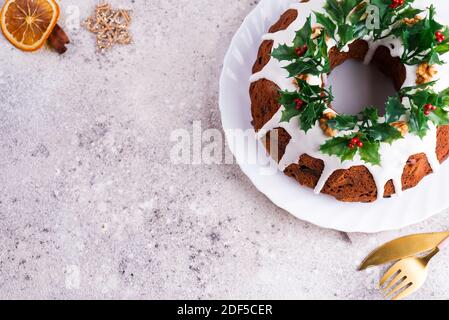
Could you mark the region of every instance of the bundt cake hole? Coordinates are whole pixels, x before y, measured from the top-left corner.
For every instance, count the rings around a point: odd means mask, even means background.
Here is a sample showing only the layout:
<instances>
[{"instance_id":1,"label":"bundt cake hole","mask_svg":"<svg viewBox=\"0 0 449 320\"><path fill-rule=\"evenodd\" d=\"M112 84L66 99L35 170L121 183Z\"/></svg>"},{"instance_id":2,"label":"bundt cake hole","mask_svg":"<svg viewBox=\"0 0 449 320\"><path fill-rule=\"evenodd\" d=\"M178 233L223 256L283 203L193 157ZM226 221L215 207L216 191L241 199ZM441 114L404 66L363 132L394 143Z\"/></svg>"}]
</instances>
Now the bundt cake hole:
<instances>
[{"instance_id":1,"label":"bundt cake hole","mask_svg":"<svg viewBox=\"0 0 449 320\"><path fill-rule=\"evenodd\" d=\"M327 85L332 87L335 99L332 104L332 108L340 113L357 114L367 106L376 106L379 110L379 115L384 115L385 111L385 103L388 97L394 95L402 86L406 77L406 69L399 58L391 56L390 49L384 46L378 47L374 54L370 65L364 65L362 62L368 52L368 43L362 40L358 40L351 44L347 52L339 52L336 48L332 48L329 56L332 70L329 76ZM343 83L341 79L347 79Z\"/></svg>"}]
</instances>

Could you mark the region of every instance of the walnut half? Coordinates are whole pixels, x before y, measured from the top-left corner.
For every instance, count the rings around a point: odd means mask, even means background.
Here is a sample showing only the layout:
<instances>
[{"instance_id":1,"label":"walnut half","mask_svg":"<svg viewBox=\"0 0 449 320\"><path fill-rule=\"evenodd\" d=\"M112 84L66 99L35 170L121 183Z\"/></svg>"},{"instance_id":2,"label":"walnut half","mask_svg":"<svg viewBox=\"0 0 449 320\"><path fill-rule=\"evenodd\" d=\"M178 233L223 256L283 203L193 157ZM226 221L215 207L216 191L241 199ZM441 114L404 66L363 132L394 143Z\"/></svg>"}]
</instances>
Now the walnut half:
<instances>
[{"instance_id":1,"label":"walnut half","mask_svg":"<svg viewBox=\"0 0 449 320\"><path fill-rule=\"evenodd\" d=\"M406 122L402 121L398 121L398 122L391 123L391 126L395 127L397 130L401 132L402 136L404 136L409 132L409 128Z\"/></svg>"},{"instance_id":2,"label":"walnut half","mask_svg":"<svg viewBox=\"0 0 449 320\"><path fill-rule=\"evenodd\" d=\"M410 26L415 24L419 22L421 19L421 17L417 15L413 18L404 18L403 21L406 25Z\"/></svg>"},{"instance_id":3,"label":"walnut half","mask_svg":"<svg viewBox=\"0 0 449 320\"><path fill-rule=\"evenodd\" d=\"M416 79L416 84L418 84L418 85L430 82L433 78L438 72L435 67L434 65L429 65L426 61L418 66L416 73L417 78Z\"/></svg>"},{"instance_id":4,"label":"walnut half","mask_svg":"<svg viewBox=\"0 0 449 320\"><path fill-rule=\"evenodd\" d=\"M311 39L315 39L319 37L321 34L323 30L323 28L319 26L314 26L312 29Z\"/></svg>"},{"instance_id":5,"label":"walnut half","mask_svg":"<svg viewBox=\"0 0 449 320\"><path fill-rule=\"evenodd\" d=\"M336 135L336 131L329 127L327 123L329 119L330 120L336 118L336 114L332 112L326 112L328 113L324 113L322 118L320 120L319 119L320 127L323 131L324 134L329 137L333 137Z\"/></svg>"}]
</instances>

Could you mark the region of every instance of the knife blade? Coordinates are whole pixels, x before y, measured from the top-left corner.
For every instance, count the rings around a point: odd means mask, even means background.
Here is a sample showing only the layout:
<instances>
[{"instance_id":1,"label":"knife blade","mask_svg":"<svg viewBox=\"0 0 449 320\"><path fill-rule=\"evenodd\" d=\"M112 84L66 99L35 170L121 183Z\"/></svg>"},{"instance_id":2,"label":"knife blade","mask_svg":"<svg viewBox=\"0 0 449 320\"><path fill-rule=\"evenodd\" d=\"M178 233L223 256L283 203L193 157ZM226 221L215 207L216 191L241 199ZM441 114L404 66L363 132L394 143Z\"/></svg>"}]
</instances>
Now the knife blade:
<instances>
[{"instance_id":1,"label":"knife blade","mask_svg":"<svg viewBox=\"0 0 449 320\"><path fill-rule=\"evenodd\" d=\"M449 232L440 232L438 233L432 233L416 234L403 237L393 240L383 245L376 249L367 256L358 269L360 271L364 270L372 266L378 266L386 263L395 261L431 250L435 248L449 237Z\"/></svg>"}]
</instances>

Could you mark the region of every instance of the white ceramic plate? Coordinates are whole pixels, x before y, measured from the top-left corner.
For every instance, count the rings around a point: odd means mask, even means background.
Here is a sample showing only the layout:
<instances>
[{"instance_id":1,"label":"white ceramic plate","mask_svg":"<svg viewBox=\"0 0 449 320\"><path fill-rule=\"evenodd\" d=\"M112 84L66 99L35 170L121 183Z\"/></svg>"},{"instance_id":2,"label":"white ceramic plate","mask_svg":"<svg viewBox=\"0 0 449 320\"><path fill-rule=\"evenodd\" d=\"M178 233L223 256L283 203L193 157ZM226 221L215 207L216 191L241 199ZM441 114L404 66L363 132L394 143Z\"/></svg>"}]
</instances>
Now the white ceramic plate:
<instances>
[{"instance_id":1,"label":"white ceramic plate","mask_svg":"<svg viewBox=\"0 0 449 320\"><path fill-rule=\"evenodd\" d=\"M242 170L251 180L255 186L275 204L298 218L323 227L348 232L365 232L370 233L401 228L413 224L420 222L449 207L449 197L447 192L449 185L449 163L445 163L437 174L433 174L427 177L416 187L407 191L400 197L385 199L370 204L352 203L342 203L329 196L323 195L315 195L312 190L302 186L297 182L280 171L274 174L268 175L264 174L266 167L259 164L250 164L247 158L247 154L256 154L267 162L271 161L261 145L251 134L246 151L238 147L231 138L227 131L231 129L252 129L249 93L249 80L252 66L256 58L262 35L266 33L269 27L274 24L295 0L262 0L252 12L248 15L235 35L225 58L220 84L220 96L219 101L223 127L225 131L229 146Z\"/></svg>"}]
</instances>

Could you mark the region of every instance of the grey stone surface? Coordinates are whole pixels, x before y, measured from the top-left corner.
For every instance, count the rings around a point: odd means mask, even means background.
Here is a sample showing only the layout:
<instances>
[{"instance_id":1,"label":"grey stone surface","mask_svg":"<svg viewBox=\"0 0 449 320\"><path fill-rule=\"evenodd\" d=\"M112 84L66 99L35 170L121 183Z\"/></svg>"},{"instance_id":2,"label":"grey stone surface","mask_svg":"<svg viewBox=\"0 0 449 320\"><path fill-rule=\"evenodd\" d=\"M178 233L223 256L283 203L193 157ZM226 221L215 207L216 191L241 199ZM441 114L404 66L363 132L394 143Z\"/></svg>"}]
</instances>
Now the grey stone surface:
<instances>
[{"instance_id":1,"label":"grey stone surface","mask_svg":"<svg viewBox=\"0 0 449 320\"><path fill-rule=\"evenodd\" d=\"M202 128L221 128L217 103L218 81L224 55L231 38L245 16L255 6L256 0L150 0L122 1L110 1L133 10L134 45L118 47L103 55L95 54L93 36L82 29L69 31L72 43L67 54L60 56L46 49L30 55L16 50L0 36L0 299L134 298L139 299L196 298L285 298L378 299L383 297L373 286L379 275L378 268L361 274L355 271L358 263L374 247L400 234L449 229L449 211L426 222L405 230L374 235L347 234L322 229L296 219L276 207L253 187L236 165L174 165L169 161L171 131L179 127L191 130L193 121L201 121ZM449 252L444 252L434 261L428 282L413 298L447 299L449 295ZM62 0L63 22L71 5L79 6L82 19L91 13L95 1L80 0L72 1Z\"/></svg>"}]
</instances>

